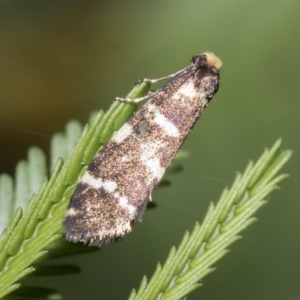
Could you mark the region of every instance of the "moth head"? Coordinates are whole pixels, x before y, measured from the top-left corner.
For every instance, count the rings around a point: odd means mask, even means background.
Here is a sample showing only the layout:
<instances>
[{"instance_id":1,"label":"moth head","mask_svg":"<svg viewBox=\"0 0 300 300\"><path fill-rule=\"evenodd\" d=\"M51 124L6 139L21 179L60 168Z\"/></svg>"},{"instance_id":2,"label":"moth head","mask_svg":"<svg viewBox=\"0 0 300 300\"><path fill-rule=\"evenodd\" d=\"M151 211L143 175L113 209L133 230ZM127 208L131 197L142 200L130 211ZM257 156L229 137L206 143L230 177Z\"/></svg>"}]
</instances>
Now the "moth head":
<instances>
[{"instance_id":1,"label":"moth head","mask_svg":"<svg viewBox=\"0 0 300 300\"><path fill-rule=\"evenodd\" d=\"M192 58L192 67L194 71L195 77L193 77L194 82L197 88L199 88L200 93L203 100L204 98L205 105L213 98L214 94L218 91L220 79L219 76L219 69L222 65L222 61L215 55L211 52L205 52Z\"/></svg>"},{"instance_id":2,"label":"moth head","mask_svg":"<svg viewBox=\"0 0 300 300\"><path fill-rule=\"evenodd\" d=\"M205 52L201 54L193 57L191 62L198 68L205 67L211 69L216 71L214 72L218 72L222 65L222 63L221 59L211 52Z\"/></svg>"},{"instance_id":3,"label":"moth head","mask_svg":"<svg viewBox=\"0 0 300 300\"><path fill-rule=\"evenodd\" d=\"M223 63L222 63L221 59L214 54L215 53L209 52L204 52L201 56L206 59L208 66L214 67L218 70L220 69Z\"/></svg>"}]
</instances>

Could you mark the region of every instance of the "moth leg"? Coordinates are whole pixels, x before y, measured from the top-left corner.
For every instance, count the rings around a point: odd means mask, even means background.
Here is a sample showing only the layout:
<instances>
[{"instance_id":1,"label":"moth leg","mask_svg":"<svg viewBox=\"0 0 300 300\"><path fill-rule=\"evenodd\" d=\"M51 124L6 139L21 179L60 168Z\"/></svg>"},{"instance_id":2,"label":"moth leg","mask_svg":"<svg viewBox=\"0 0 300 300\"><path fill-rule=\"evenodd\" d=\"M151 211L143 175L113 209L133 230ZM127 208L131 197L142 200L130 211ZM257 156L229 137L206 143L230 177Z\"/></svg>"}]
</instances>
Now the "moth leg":
<instances>
[{"instance_id":1,"label":"moth leg","mask_svg":"<svg viewBox=\"0 0 300 300\"><path fill-rule=\"evenodd\" d=\"M137 81L137 85L138 84L145 82L148 83L153 84L166 79L172 78L181 73L185 69L183 69L169 75L165 76L155 79L144 78Z\"/></svg>"},{"instance_id":2,"label":"moth leg","mask_svg":"<svg viewBox=\"0 0 300 300\"><path fill-rule=\"evenodd\" d=\"M150 79L146 78L138 80L136 83L136 84L140 84L144 82L148 83L153 84L166 79L172 78L179 74L183 73L189 66L187 66L187 67L169 75L155 79ZM133 98L126 98L116 97L116 101L130 102L134 103L138 103L142 101L150 98L156 94L160 89L156 90L158 91L151 92L146 95L142 97L131 99Z\"/></svg>"},{"instance_id":3,"label":"moth leg","mask_svg":"<svg viewBox=\"0 0 300 300\"><path fill-rule=\"evenodd\" d=\"M149 94L149 96L154 94L156 91L157 90L149 90L147 94L148 96Z\"/></svg>"},{"instance_id":4,"label":"moth leg","mask_svg":"<svg viewBox=\"0 0 300 300\"><path fill-rule=\"evenodd\" d=\"M146 96L135 98L126 98L116 97L116 101L128 102L137 103L150 98L156 94L159 90L159 89L155 91L152 91L154 90L148 92ZM138 80L136 83L136 84L140 84L144 82L146 82L151 84L170 78L172 78L178 74L182 72L182 70L167 76L158 78L159 79L146 79L148 78Z\"/></svg>"},{"instance_id":5,"label":"moth leg","mask_svg":"<svg viewBox=\"0 0 300 300\"><path fill-rule=\"evenodd\" d=\"M134 98L126 98L116 97L116 101L126 102L137 103L141 102L142 101L150 98L157 92L153 92L151 93L146 95L142 97Z\"/></svg>"}]
</instances>

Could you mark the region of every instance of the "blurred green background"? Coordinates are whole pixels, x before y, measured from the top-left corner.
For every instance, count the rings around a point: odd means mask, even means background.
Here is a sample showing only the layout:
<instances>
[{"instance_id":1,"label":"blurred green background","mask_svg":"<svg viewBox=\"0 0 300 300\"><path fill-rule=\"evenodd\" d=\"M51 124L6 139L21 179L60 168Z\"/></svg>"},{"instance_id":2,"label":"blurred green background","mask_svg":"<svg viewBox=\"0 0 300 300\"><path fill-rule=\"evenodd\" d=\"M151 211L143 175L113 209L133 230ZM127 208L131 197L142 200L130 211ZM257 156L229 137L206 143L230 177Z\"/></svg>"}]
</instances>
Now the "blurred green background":
<instances>
[{"instance_id":1,"label":"blurred green background","mask_svg":"<svg viewBox=\"0 0 300 300\"><path fill-rule=\"evenodd\" d=\"M5 1L0 3L0 104L0 172L13 173L17 161L26 158L28 148L33 145L39 146L48 153L50 138L56 131L63 131L68 120L75 119L85 123L93 110L108 108L115 96L125 96L138 78L154 78L169 74L187 65L192 55L211 50L223 59L220 90L183 146L192 156L183 162L185 172L172 177L172 187L157 190L153 197L159 208L147 212L142 223L135 226L134 231L120 242L105 246L96 253L62 259L58 262L79 264L83 270L81 274L54 278L30 279L28 283L58 288L66 299L127 299L132 288L137 288L143 275L151 276L158 261L164 261L172 245L178 245L186 229L191 229L197 220L201 221L210 201L216 202L223 188L231 183L237 170L242 171L250 158L257 159L266 146L271 146L278 137L283 137L286 147L295 150L292 160L283 171L292 174L290 178L281 184L282 189L273 194L268 205L256 214L260 221L243 232L243 239L230 247L231 252L216 264L217 270L203 280L203 286L188 297L190 299L300 299L300 254L299 149L300 104L299 100L300 36L300 4L298 0L274 1L220 1L175 0L171 1L73 1Z\"/></svg>"}]
</instances>

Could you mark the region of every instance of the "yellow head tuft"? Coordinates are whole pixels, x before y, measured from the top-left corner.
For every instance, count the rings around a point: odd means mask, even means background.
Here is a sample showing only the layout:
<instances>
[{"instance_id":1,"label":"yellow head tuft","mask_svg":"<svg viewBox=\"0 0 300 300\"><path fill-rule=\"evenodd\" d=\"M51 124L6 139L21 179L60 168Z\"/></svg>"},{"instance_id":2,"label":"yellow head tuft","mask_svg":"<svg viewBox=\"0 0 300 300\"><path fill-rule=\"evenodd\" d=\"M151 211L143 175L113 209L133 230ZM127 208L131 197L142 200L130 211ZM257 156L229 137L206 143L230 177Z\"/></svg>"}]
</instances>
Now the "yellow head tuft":
<instances>
[{"instance_id":1,"label":"yellow head tuft","mask_svg":"<svg viewBox=\"0 0 300 300\"><path fill-rule=\"evenodd\" d=\"M222 63L221 59L214 54L215 53L209 52L204 52L203 55L206 55L208 64L215 67L216 69L220 69L223 63Z\"/></svg>"}]
</instances>

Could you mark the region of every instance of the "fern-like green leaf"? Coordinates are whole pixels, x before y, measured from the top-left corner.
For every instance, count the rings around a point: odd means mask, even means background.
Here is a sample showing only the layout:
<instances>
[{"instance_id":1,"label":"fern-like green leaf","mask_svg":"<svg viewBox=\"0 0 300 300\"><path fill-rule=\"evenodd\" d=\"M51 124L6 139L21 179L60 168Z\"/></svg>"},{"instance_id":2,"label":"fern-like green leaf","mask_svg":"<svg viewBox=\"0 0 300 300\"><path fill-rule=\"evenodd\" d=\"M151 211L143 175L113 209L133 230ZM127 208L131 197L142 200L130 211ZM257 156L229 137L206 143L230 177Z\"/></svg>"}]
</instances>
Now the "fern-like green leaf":
<instances>
[{"instance_id":1,"label":"fern-like green leaf","mask_svg":"<svg viewBox=\"0 0 300 300\"><path fill-rule=\"evenodd\" d=\"M41 150L34 148L30 149L27 162L23 161L18 164L17 169L15 188L13 188L13 180L7 175L1 175L0 180L0 207L1 215L5 216L0 224L3 228L8 227L2 234L0 241L0 299L20 286L16 283L23 277L35 270L31 265L47 253L46 248L61 237L62 226L61 225L67 205L80 176L99 149L109 140L113 133L129 118L136 108L134 103L114 102L107 113L99 112L90 126L86 125L82 132L81 125L74 121L68 123L66 135L58 134L54 137L51 143L51 167L52 172L50 178L46 179L46 169L45 157ZM136 86L127 97L135 98L144 95L149 89L149 84L143 83ZM11 217L16 209L15 217Z\"/></svg>"},{"instance_id":2,"label":"fern-like green leaf","mask_svg":"<svg viewBox=\"0 0 300 300\"><path fill-rule=\"evenodd\" d=\"M238 234L256 220L253 215L258 209L266 203L266 199L270 193L277 189L277 184L288 176L285 174L277 175L278 172L291 156L291 151L287 150L279 152L282 143L279 139L270 150L266 150L256 164L250 161L243 175L238 173L230 190L226 188L222 194L217 204L211 203L205 218L201 226L196 223L192 233L187 232L177 250L173 246L163 267L159 264L148 284L145 276L138 291L133 290L129 298L130 300L155 299L173 300L182 298L200 286L198 282L205 276L213 271L212 265L227 253L227 247L240 238Z\"/></svg>"},{"instance_id":3,"label":"fern-like green leaf","mask_svg":"<svg viewBox=\"0 0 300 300\"><path fill-rule=\"evenodd\" d=\"M78 268L74 266L45 266L36 264L42 258L53 258L82 252L82 245L73 245L61 239L61 223L70 198L82 173L100 148L109 140L112 135L130 116L137 107L132 103L114 102L106 114L101 111L92 117L91 125L87 125L83 128L76 120L68 123L65 134L56 134L51 142L50 178L46 179L47 169L44 152L37 148L30 148L27 161L22 161L17 166L15 185L13 179L6 174L0 175L0 230L5 229L0 239L0 298L12 292L9 299L15 299L25 294L44 299L61 296L55 291L50 289L40 289L24 287L16 291L20 285L16 283L25 276L33 272L38 265L37 275L63 274L78 272ZM265 203L265 198L276 188L276 184L284 179L286 175L275 176L291 155L291 151L278 152L282 142L279 140L272 149L265 152L255 165L250 161L243 175L238 174L231 189L225 189L217 206L211 204L202 226L197 223L191 235L187 232L177 250L173 247L164 266L159 265L149 283L145 276L138 291L132 290L130 299L180 299L201 285L197 282L213 270L211 265L227 253L226 247L239 238L238 233L254 221L253 213ZM135 87L128 97L135 98L143 95L149 90L149 85L145 83ZM181 171L182 167L174 165L168 170L167 175ZM93 247L85 247L85 252L94 251ZM168 181L164 179L160 185L169 185ZM183 152L178 155L185 156Z\"/></svg>"}]
</instances>

